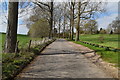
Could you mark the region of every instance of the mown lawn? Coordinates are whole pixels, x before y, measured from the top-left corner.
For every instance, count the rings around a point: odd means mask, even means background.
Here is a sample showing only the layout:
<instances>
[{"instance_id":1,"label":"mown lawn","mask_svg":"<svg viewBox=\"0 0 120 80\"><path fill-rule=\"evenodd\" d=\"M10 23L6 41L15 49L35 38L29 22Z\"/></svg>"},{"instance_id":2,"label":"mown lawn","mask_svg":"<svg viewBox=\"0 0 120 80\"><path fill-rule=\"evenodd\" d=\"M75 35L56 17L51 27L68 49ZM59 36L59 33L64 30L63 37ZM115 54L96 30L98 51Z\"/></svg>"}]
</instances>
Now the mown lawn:
<instances>
[{"instance_id":1,"label":"mown lawn","mask_svg":"<svg viewBox=\"0 0 120 80\"><path fill-rule=\"evenodd\" d=\"M120 35L114 34L109 35L111 34L92 34L94 35L88 34L84 34L86 35L80 35L80 40L88 42L97 44L110 47L119 48L120 48L120 46L118 46L119 41L120 43L118 36ZM103 43L101 43L101 39L100 41L101 37L103 38Z\"/></svg>"}]
</instances>

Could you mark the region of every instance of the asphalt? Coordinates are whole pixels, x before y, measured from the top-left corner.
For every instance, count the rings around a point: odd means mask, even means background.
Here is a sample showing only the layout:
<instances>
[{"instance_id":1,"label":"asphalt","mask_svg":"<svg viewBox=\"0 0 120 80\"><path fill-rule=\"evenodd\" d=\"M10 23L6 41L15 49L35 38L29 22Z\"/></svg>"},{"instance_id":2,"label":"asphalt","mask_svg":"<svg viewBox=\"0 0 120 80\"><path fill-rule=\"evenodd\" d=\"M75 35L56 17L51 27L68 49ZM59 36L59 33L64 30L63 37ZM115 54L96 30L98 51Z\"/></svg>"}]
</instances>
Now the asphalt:
<instances>
[{"instance_id":1,"label":"asphalt","mask_svg":"<svg viewBox=\"0 0 120 80\"><path fill-rule=\"evenodd\" d=\"M29 65L24 69L23 70L15 79L18 80L35 80L33 79L42 80L39 78L112 78L102 70L100 69L94 64L83 55L81 53L79 49L75 48L75 46L74 46L67 41L63 39L59 39L54 42L47 47L46 48L43 52L32 61L30 65ZM82 47L84 47L83 45Z\"/></svg>"}]
</instances>

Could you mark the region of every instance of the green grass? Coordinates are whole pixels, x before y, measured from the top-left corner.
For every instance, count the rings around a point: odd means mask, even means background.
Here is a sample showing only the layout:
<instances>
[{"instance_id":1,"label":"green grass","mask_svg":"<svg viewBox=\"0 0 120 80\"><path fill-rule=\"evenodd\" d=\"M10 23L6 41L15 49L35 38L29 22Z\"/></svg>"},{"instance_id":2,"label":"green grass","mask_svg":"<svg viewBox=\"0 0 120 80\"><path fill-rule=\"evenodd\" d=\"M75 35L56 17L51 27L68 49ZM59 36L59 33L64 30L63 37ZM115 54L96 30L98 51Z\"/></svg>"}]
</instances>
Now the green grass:
<instances>
[{"instance_id":1,"label":"green grass","mask_svg":"<svg viewBox=\"0 0 120 80\"><path fill-rule=\"evenodd\" d=\"M97 54L101 55L102 52L102 57L104 61L108 61L107 62L116 64L117 68L119 66L120 67L120 66L119 64L118 66L118 62L120 64L120 61L119 61L118 57L120 57L120 54L117 53L119 52L107 51L103 48L101 48L89 45L90 44L84 44L84 43L77 41L79 42L72 41L75 43L80 44L89 48L93 50L97 51Z\"/></svg>"},{"instance_id":2,"label":"green grass","mask_svg":"<svg viewBox=\"0 0 120 80\"><path fill-rule=\"evenodd\" d=\"M120 41L117 39L119 39L118 36L120 35L114 34L109 35L111 34L92 34L94 35L88 34L84 34L86 35L80 35L80 40L88 42L97 44L110 47L119 48L120 48L118 45L118 44ZM100 36L103 36L104 39L102 44L100 41Z\"/></svg>"},{"instance_id":3,"label":"green grass","mask_svg":"<svg viewBox=\"0 0 120 80\"><path fill-rule=\"evenodd\" d=\"M22 35L18 34L17 39L19 42L19 48L23 48L27 46L30 40L43 40L40 38L32 38L26 35ZM1 35L0 33L0 46L3 46L1 47L0 48L1 51L2 49L1 48L3 48L5 41L6 34L2 33ZM1 38L2 38L2 39L1 40Z\"/></svg>"},{"instance_id":4,"label":"green grass","mask_svg":"<svg viewBox=\"0 0 120 80\"><path fill-rule=\"evenodd\" d=\"M55 40L53 40L40 44L35 45L37 46L32 47L30 51L27 50L27 48L25 48L22 50L21 51L21 52L16 54L14 53L2 53L2 79L5 80L13 80L13 79L17 74L18 73L28 64L33 60L35 56L36 56L48 45ZM22 42L21 45L24 44L26 44L26 41L25 42L22 38L26 36L24 36L20 37L19 35L18 39L23 41L20 42ZM32 40L37 40L40 38L35 38ZM26 40L28 41L29 41L29 40L28 36Z\"/></svg>"}]
</instances>

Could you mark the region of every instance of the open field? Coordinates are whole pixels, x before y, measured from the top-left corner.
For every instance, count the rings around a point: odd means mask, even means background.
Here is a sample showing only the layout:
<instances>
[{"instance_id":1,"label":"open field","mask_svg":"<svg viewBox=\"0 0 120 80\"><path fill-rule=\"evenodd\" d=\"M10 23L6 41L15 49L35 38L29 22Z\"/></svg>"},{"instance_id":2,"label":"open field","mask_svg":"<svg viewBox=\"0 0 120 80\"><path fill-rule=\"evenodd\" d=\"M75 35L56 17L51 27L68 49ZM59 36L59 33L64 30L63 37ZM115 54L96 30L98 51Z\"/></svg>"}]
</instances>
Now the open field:
<instances>
[{"instance_id":1,"label":"open field","mask_svg":"<svg viewBox=\"0 0 120 80\"><path fill-rule=\"evenodd\" d=\"M87 34L85 35L80 35L80 40L88 42L97 44L110 47L119 48L120 48L120 46L118 46L119 41L120 43L118 36L120 35L115 34L109 35L111 34L97 34L93 35ZM102 41L104 42L102 44L100 38L101 40L101 36L103 39Z\"/></svg>"},{"instance_id":2,"label":"open field","mask_svg":"<svg viewBox=\"0 0 120 80\"><path fill-rule=\"evenodd\" d=\"M19 42L19 48L23 48L26 47L27 43L31 40L41 40L41 38L31 38L26 35L21 35L19 33L17 38ZM7 35L3 34L0 34L0 45L4 46L5 40L5 36ZM3 47L0 47L0 51L1 49ZM1 38L2 38L2 39L1 40Z\"/></svg>"}]
</instances>

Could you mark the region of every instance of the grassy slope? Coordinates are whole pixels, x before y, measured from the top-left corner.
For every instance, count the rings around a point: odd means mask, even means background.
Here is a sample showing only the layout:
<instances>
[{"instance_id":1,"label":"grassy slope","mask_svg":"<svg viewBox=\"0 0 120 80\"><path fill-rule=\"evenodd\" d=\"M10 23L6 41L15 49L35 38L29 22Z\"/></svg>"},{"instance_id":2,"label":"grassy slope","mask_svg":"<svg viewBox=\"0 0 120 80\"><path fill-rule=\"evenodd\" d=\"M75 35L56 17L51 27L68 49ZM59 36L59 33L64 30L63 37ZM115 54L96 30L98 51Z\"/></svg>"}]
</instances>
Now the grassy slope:
<instances>
[{"instance_id":1,"label":"grassy slope","mask_svg":"<svg viewBox=\"0 0 120 80\"><path fill-rule=\"evenodd\" d=\"M98 44L105 46L114 47L114 48L118 48L118 43L119 39L118 41L118 35L116 34L108 35L110 34L98 34L96 35L97 34L93 35L88 34L90 35L86 34L88 35L80 35L80 38L81 40L93 43ZM104 43L102 43L100 42L100 38L98 37L103 36L104 38Z\"/></svg>"},{"instance_id":2,"label":"grassy slope","mask_svg":"<svg viewBox=\"0 0 120 80\"><path fill-rule=\"evenodd\" d=\"M119 39L118 41L118 35L114 34L112 35L106 34L102 35L104 34L90 35L86 34L88 35L80 35L80 39L83 41L87 41L88 42L97 44L107 46L118 48L118 43ZM120 54L117 53L119 52L107 51L103 48L101 48L89 45L90 44L85 44L81 42L77 42L73 41L75 43L83 45L90 48L91 49L98 51L97 52L97 54L101 55L102 52L103 60L104 60L111 63L115 63L117 67L118 66L119 66L120 67L120 65L118 65L118 64L119 61L120 63L118 56L119 58ZM104 43L101 43L99 39L100 36L104 36Z\"/></svg>"}]
</instances>

